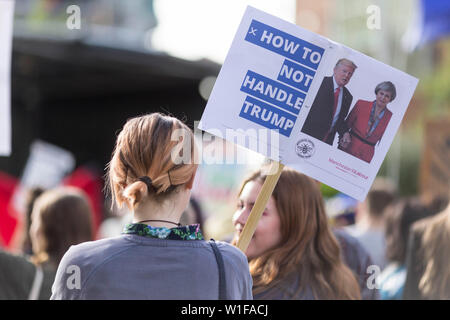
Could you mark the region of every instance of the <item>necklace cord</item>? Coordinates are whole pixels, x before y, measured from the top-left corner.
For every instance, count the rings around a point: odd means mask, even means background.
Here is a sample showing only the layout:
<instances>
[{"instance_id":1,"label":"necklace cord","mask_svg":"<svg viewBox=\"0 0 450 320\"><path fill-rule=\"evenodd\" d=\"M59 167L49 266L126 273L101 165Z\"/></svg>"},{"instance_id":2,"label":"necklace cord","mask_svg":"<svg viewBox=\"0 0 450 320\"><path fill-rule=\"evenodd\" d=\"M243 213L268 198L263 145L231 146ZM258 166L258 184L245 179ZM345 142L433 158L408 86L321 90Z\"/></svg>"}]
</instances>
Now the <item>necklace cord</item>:
<instances>
[{"instance_id":1,"label":"necklace cord","mask_svg":"<svg viewBox=\"0 0 450 320\"><path fill-rule=\"evenodd\" d=\"M181 226L181 223L176 223L171 221L163 220L141 220L143 221L139 221L138 223L149 222L163 222L173 224L179 227Z\"/></svg>"}]
</instances>

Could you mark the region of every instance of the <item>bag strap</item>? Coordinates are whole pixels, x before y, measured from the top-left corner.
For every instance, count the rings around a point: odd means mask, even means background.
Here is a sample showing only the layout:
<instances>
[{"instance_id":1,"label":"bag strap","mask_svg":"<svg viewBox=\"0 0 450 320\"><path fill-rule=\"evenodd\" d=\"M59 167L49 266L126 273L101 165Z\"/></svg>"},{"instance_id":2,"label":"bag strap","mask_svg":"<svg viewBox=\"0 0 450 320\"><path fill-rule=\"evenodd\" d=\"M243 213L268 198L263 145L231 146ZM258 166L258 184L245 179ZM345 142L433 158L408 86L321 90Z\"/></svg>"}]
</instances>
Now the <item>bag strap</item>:
<instances>
[{"instance_id":1,"label":"bag strap","mask_svg":"<svg viewBox=\"0 0 450 320\"><path fill-rule=\"evenodd\" d=\"M212 248L218 265L219 273L219 300L226 300L226 284L225 271L223 259L222 255L216 244L214 239L211 239L210 242L209 242Z\"/></svg>"},{"instance_id":2,"label":"bag strap","mask_svg":"<svg viewBox=\"0 0 450 320\"><path fill-rule=\"evenodd\" d=\"M36 266L36 271L33 283L29 293L28 300L38 300L41 289L42 284L44 276L42 268L40 266Z\"/></svg>"}]
</instances>

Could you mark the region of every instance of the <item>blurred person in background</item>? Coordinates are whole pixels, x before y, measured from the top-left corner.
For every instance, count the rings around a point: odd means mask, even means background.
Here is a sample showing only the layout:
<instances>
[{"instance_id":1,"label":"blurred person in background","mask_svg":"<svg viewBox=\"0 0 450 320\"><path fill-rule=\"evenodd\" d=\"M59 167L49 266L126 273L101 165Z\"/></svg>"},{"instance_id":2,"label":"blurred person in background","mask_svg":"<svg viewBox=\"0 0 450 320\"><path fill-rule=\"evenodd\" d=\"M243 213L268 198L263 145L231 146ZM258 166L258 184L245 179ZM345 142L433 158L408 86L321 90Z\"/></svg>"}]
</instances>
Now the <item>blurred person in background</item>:
<instances>
[{"instance_id":1,"label":"blurred person in background","mask_svg":"<svg viewBox=\"0 0 450 320\"><path fill-rule=\"evenodd\" d=\"M408 246L406 256L406 262L407 274L404 289L403 298L408 300L413 299L436 300L441 299L450 300L450 202L445 209L437 214L417 222L412 227L408 242Z\"/></svg>"},{"instance_id":2,"label":"blurred person in background","mask_svg":"<svg viewBox=\"0 0 450 320\"><path fill-rule=\"evenodd\" d=\"M257 225L255 232L245 253L249 261L250 271L253 278L253 294L255 299L360 299L360 290L357 281L352 272L343 262L338 242L332 232L325 213L323 199L317 183L310 178L293 170L285 168L282 173L276 186ZM237 209L233 217L233 221L236 230L233 243L236 244L258 195L266 178L267 169L261 168L244 181L239 194Z\"/></svg>"},{"instance_id":3,"label":"blurred person in background","mask_svg":"<svg viewBox=\"0 0 450 320\"><path fill-rule=\"evenodd\" d=\"M183 213L180 219L180 224L182 225L186 225L197 224L201 227L203 227L204 223L204 214L202 209L200 203L195 197L191 196L188 206L184 212Z\"/></svg>"},{"instance_id":4,"label":"blurred person in background","mask_svg":"<svg viewBox=\"0 0 450 320\"><path fill-rule=\"evenodd\" d=\"M81 190L70 187L60 187L45 192L37 199L33 208L31 219L30 235L33 251L32 261L36 264L54 270L55 272L63 256L70 246L84 242L93 240L92 215L92 210L86 195Z\"/></svg>"},{"instance_id":5,"label":"blurred person in background","mask_svg":"<svg viewBox=\"0 0 450 320\"><path fill-rule=\"evenodd\" d=\"M400 300L402 299L407 270L405 265L407 244L411 226L417 221L433 214L418 198L405 198L397 201L389 206L385 211L386 225L386 257L389 263L377 279L380 289L381 299L390 300Z\"/></svg>"},{"instance_id":6,"label":"blurred person in background","mask_svg":"<svg viewBox=\"0 0 450 320\"><path fill-rule=\"evenodd\" d=\"M351 236L343 230L338 228L333 228L333 233L338 241L340 246L343 259L346 264L353 272L359 284L362 300L376 300L380 299L380 294L374 283L369 285L368 283L371 279L372 273L370 267L374 264L370 255L367 251L357 239Z\"/></svg>"},{"instance_id":7,"label":"blurred person in background","mask_svg":"<svg viewBox=\"0 0 450 320\"><path fill-rule=\"evenodd\" d=\"M333 217L331 221L333 227L338 228L342 228L346 226L353 225L355 222L355 216L354 212L348 212L340 214L339 214Z\"/></svg>"},{"instance_id":8,"label":"blurred person in background","mask_svg":"<svg viewBox=\"0 0 450 320\"><path fill-rule=\"evenodd\" d=\"M379 266L381 270L387 265L386 255L384 211L396 198L397 191L393 183L389 180L385 178L376 178L364 202L359 204L356 210L356 224L344 228L349 234L358 239L371 256L375 265Z\"/></svg>"},{"instance_id":9,"label":"blurred person in background","mask_svg":"<svg viewBox=\"0 0 450 320\"><path fill-rule=\"evenodd\" d=\"M46 191L37 198L32 209L31 217L30 236L33 254L29 260L23 256L15 255L4 252L0 252L0 278L1 282L0 299L49 299L51 295L51 287L54 281L57 268L64 253L73 245L92 240L93 236L91 217L92 213L87 199L83 192L77 189L69 187L62 187Z\"/></svg>"},{"instance_id":10,"label":"blurred person in background","mask_svg":"<svg viewBox=\"0 0 450 320\"><path fill-rule=\"evenodd\" d=\"M353 272L359 283L361 292L361 298L365 300L379 300L379 292L375 285L372 285L372 267L373 263L372 259L367 251L358 240L343 230L343 227L354 224L355 214L355 209L358 201L344 194L338 193L329 198L325 202L325 209L334 234L339 242L343 258L345 263ZM326 186L317 182L324 197L326 199Z\"/></svg>"},{"instance_id":11,"label":"blurred person in background","mask_svg":"<svg viewBox=\"0 0 450 320\"><path fill-rule=\"evenodd\" d=\"M81 190L70 187L61 187L46 191L36 199L31 216L30 236L32 245L33 255L30 259L36 266L52 273L53 277L51 282L42 282L42 290L48 293L47 300L51 296L51 287L59 264L63 256L70 246L93 240L92 211L86 195Z\"/></svg>"},{"instance_id":12,"label":"blurred person in background","mask_svg":"<svg viewBox=\"0 0 450 320\"><path fill-rule=\"evenodd\" d=\"M238 249L224 242L205 241L198 225L181 226L179 220L188 205L197 167L194 160L196 154L193 133L187 126L178 119L156 113L146 115L128 120L119 135L108 171L108 179L113 201L120 207L126 205L133 215L133 223L126 225L121 236L86 243L71 247L62 260L58 270L52 291L52 299L216 299L252 299L252 282L245 255ZM76 289L69 289L66 284L70 275L65 272L72 264L80 268L80 287ZM183 161L175 163L172 156L183 153ZM172 138L173 133L182 133L179 141Z\"/></svg>"},{"instance_id":13,"label":"blurred person in background","mask_svg":"<svg viewBox=\"0 0 450 320\"><path fill-rule=\"evenodd\" d=\"M50 287L53 282L55 273L49 270L43 270L32 263L29 259L22 255L14 254L4 251L0 247L0 300L48 300L50 296Z\"/></svg>"}]
</instances>

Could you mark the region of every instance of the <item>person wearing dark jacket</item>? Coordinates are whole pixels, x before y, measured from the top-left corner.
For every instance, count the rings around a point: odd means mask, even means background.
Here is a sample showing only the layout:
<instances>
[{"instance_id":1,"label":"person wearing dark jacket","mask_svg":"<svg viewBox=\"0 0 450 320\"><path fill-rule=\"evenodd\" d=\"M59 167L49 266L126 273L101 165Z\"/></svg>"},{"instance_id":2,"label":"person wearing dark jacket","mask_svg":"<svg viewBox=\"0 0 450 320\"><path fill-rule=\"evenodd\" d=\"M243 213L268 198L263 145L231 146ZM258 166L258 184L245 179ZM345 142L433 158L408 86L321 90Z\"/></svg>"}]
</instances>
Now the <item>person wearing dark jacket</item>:
<instances>
[{"instance_id":1,"label":"person wearing dark jacket","mask_svg":"<svg viewBox=\"0 0 450 320\"><path fill-rule=\"evenodd\" d=\"M339 59L333 71L333 76L324 78L302 128L302 132L326 143L332 146L336 133L342 134L345 130L344 121L348 113L353 97L349 91L345 86L350 80L357 66L352 61L345 59Z\"/></svg>"},{"instance_id":2,"label":"person wearing dark jacket","mask_svg":"<svg viewBox=\"0 0 450 320\"><path fill-rule=\"evenodd\" d=\"M0 249L0 300L48 300L51 295L51 288L55 275L54 271L39 267L34 264L25 256L4 251L5 250Z\"/></svg>"}]
</instances>

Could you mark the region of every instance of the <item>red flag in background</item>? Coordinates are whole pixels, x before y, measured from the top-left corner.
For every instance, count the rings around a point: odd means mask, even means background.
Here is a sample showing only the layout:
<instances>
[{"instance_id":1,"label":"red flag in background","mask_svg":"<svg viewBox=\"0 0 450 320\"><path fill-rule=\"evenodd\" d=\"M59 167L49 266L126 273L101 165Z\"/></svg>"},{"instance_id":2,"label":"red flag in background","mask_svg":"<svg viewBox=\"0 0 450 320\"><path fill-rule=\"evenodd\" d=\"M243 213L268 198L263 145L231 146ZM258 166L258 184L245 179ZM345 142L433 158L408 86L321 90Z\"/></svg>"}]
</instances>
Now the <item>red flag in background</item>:
<instances>
[{"instance_id":1,"label":"red flag in background","mask_svg":"<svg viewBox=\"0 0 450 320\"><path fill-rule=\"evenodd\" d=\"M63 180L63 185L76 187L82 189L87 195L89 199L90 204L94 214L92 218L94 230L94 235L96 235L98 231L99 226L102 221L103 217L103 203L104 199L102 194L103 182L102 178L91 170L85 167L79 167L73 172L69 175Z\"/></svg>"},{"instance_id":2,"label":"red flag in background","mask_svg":"<svg viewBox=\"0 0 450 320\"><path fill-rule=\"evenodd\" d=\"M9 204L15 188L19 181L15 178L5 173L0 172L0 246L9 247L17 226L19 222L17 218L19 216Z\"/></svg>"}]
</instances>

